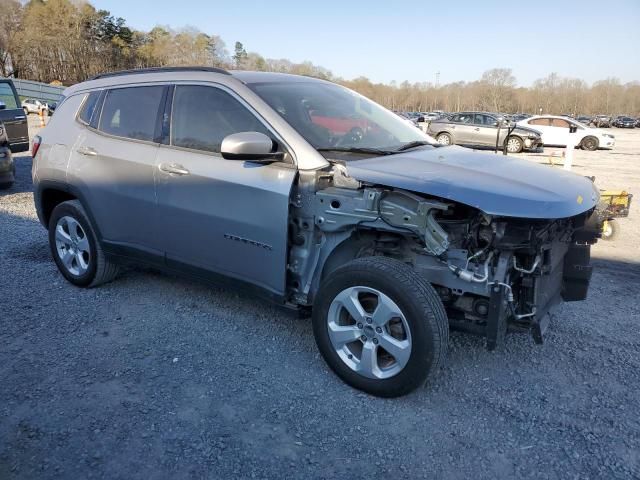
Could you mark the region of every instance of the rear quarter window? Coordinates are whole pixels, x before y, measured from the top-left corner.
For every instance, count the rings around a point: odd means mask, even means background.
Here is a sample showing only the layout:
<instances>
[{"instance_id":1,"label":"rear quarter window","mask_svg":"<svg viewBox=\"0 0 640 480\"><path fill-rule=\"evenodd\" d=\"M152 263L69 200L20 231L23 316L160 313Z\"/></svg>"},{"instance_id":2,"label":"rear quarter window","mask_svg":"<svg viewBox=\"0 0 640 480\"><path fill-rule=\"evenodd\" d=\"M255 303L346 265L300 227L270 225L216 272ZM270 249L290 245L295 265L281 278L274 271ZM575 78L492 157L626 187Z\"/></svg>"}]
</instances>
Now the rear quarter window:
<instances>
[{"instance_id":1,"label":"rear quarter window","mask_svg":"<svg viewBox=\"0 0 640 480\"><path fill-rule=\"evenodd\" d=\"M100 95L100 91L95 91L90 93L84 102L80 112L77 118L83 123L89 125L96 109Z\"/></svg>"},{"instance_id":2,"label":"rear quarter window","mask_svg":"<svg viewBox=\"0 0 640 480\"><path fill-rule=\"evenodd\" d=\"M113 89L108 91L105 98L98 127L100 131L108 134L126 138L148 141L153 141L155 133L159 111L165 86L144 86Z\"/></svg>"}]
</instances>

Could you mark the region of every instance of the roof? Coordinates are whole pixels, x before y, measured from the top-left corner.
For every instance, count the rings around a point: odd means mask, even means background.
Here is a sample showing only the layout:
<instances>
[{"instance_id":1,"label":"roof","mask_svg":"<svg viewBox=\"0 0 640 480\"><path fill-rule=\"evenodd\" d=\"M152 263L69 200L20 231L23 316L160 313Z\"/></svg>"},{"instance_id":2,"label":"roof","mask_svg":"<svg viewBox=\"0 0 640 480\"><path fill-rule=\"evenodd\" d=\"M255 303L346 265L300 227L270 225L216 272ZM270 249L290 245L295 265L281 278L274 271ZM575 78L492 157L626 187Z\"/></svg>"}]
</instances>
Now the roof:
<instances>
[{"instance_id":1,"label":"roof","mask_svg":"<svg viewBox=\"0 0 640 480\"><path fill-rule=\"evenodd\" d=\"M220 68L201 66L190 66L188 67L182 66L176 67L152 67L148 68L124 70L100 74L90 78L87 80L92 80L128 75L134 75L150 73L181 72L206 72L224 74L229 75L229 72Z\"/></svg>"},{"instance_id":2,"label":"roof","mask_svg":"<svg viewBox=\"0 0 640 480\"><path fill-rule=\"evenodd\" d=\"M280 83L287 82L308 82L329 83L325 80L312 77L277 72L249 71L233 70L228 72L234 77L245 83L257 83L276 82Z\"/></svg>"},{"instance_id":3,"label":"roof","mask_svg":"<svg viewBox=\"0 0 640 480\"><path fill-rule=\"evenodd\" d=\"M86 81L70 87L63 92L66 97L79 92L85 92L93 89L106 88L119 85L136 84L150 82L168 82L180 80L191 81L208 81L214 79L223 83L228 83L230 79L247 84L274 82L280 83L289 82L315 82L330 83L323 80L310 77L274 72L239 71L232 71L211 67L197 66L193 67L162 67L120 71L102 74L91 78Z\"/></svg>"}]
</instances>

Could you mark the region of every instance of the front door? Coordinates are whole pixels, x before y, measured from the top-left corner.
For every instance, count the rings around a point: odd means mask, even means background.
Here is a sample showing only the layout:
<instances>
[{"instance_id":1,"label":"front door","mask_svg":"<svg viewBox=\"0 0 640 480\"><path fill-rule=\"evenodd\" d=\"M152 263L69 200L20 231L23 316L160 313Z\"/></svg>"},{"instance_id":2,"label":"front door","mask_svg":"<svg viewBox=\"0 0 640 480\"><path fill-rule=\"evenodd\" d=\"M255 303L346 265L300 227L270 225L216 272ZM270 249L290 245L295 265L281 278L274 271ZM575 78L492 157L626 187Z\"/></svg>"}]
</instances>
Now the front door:
<instances>
[{"instance_id":1,"label":"front door","mask_svg":"<svg viewBox=\"0 0 640 480\"><path fill-rule=\"evenodd\" d=\"M158 213L158 237L162 242L168 264L177 263L212 271L257 285L276 294L284 294L287 257L289 198L296 171L292 164L275 163L270 165L238 160L225 160L220 154L221 141L229 134L247 131L258 131L274 138L274 134L262 123L252 111L231 92L221 88L205 85L176 85L169 108L171 125L164 145L160 147L156 165Z\"/></svg>"},{"instance_id":2,"label":"front door","mask_svg":"<svg viewBox=\"0 0 640 480\"><path fill-rule=\"evenodd\" d=\"M550 145L566 146L570 132L570 122L564 119L556 118L551 119L551 124L549 128L548 126L549 131Z\"/></svg>"},{"instance_id":3,"label":"front door","mask_svg":"<svg viewBox=\"0 0 640 480\"><path fill-rule=\"evenodd\" d=\"M542 140L545 145L558 145L555 143L556 139L554 133L554 129L551 125L552 119L548 117L541 117L532 119L526 122L527 125L541 133Z\"/></svg>"},{"instance_id":4,"label":"front door","mask_svg":"<svg viewBox=\"0 0 640 480\"><path fill-rule=\"evenodd\" d=\"M0 109L0 121L4 124L9 142L11 151L15 153L26 151L29 149L29 139L27 117L21 105L16 91L12 84L6 81L0 81L0 101L5 107Z\"/></svg>"},{"instance_id":5,"label":"front door","mask_svg":"<svg viewBox=\"0 0 640 480\"><path fill-rule=\"evenodd\" d=\"M499 119L490 115L484 114L475 114L474 117L475 144L483 146L488 146L495 147L498 133L498 125ZM507 127L505 126L500 129L500 137L499 146L501 146L507 132Z\"/></svg>"}]
</instances>

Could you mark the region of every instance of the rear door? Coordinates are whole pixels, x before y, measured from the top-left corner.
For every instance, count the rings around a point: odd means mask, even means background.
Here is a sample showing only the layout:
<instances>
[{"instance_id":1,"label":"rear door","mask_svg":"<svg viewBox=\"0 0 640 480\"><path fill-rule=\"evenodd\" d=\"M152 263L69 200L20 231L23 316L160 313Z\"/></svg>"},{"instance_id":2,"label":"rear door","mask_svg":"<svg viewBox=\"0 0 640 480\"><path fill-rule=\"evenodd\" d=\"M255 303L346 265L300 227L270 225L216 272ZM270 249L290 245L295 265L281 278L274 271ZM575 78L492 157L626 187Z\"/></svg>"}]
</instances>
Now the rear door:
<instances>
[{"instance_id":1,"label":"rear door","mask_svg":"<svg viewBox=\"0 0 640 480\"><path fill-rule=\"evenodd\" d=\"M277 141L277 137L245 102L229 90L219 85L176 85L166 111L170 113L171 123L159 152L156 166L158 210L158 236L162 243L168 264L185 265L216 272L257 285L275 294L284 294L287 259L289 198L296 171L292 163L261 164L248 161L223 159L220 153L221 141L229 134L247 131L257 131L265 134Z\"/></svg>"},{"instance_id":2,"label":"rear door","mask_svg":"<svg viewBox=\"0 0 640 480\"><path fill-rule=\"evenodd\" d=\"M0 80L0 102L5 105L3 109L0 105L0 120L5 126L10 145L11 151L15 153L21 152L29 150L29 137L27 119L26 115L23 110L16 90L12 82L8 80Z\"/></svg>"},{"instance_id":3,"label":"rear door","mask_svg":"<svg viewBox=\"0 0 640 480\"><path fill-rule=\"evenodd\" d=\"M69 183L79 187L87 200L100 231L103 240L113 248L132 248L161 256L158 238L154 229L156 210L154 174L160 127L159 115L168 87L161 85L115 88L102 92L93 92L85 100L76 121L86 124L72 149L68 171Z\"/></svg>"}]
</instances>

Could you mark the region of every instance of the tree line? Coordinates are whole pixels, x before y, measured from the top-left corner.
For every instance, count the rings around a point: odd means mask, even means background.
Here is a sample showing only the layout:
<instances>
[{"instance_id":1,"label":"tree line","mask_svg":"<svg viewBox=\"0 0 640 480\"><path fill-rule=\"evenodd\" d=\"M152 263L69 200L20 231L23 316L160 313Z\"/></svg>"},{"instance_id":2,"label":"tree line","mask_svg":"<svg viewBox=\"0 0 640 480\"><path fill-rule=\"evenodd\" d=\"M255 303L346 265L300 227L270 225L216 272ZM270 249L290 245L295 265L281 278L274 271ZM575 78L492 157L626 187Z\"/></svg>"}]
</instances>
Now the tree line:
<instances>
[{"instance_id":1,"label":"tree line","mask_svg":"<svg viewBox=\"0 0 640 480\"><path fill-rule=\"evenodd\" d=\"M619 114L640 115L640 82L636 81L624 84L613 76L589 85L581 79L562 77L554 73L537 80L529 87L519 87L510 68L497 68L487 71L478 80L437 85L431 82L375 83L365 77L348 80L337 77L327 69L309 62L295 63L285 59L271 59L247 50L241 42L236 42L231 53L221 37L191 28L175 29L159 25L147 33L128 27L125 19L112 16L108 11L95 9L90 3L70 0L31 0L25 3L14 0L0 0L0 75L44 82L71 85L103 72L157 66L181 66L200 65L236 69L283 72L322 78L345 85L389 108L402 111L461 110L483 110L511 113L602 114Z\"/></svg>"}]
</instances>

